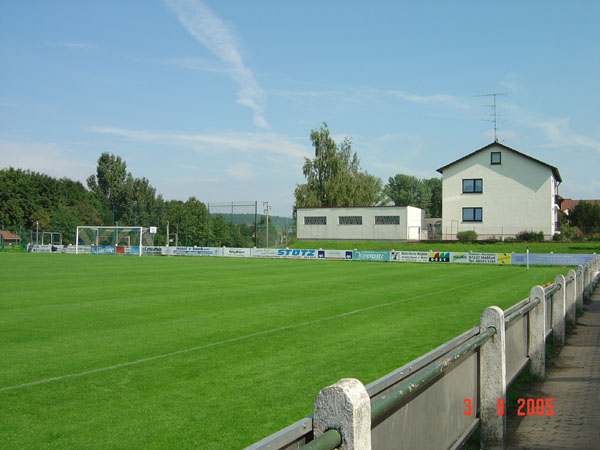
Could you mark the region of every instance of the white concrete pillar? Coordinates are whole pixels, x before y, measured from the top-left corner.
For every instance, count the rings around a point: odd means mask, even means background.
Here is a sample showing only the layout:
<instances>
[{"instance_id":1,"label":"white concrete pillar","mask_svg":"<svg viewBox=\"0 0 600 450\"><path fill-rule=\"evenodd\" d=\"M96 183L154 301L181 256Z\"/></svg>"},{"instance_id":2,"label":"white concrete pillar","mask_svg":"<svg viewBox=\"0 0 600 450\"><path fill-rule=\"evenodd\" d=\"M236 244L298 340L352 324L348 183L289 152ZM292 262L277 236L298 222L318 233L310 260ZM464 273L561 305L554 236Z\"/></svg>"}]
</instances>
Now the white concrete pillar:
<instances>
[{"instance_id":1,"label":"white concrete pillar","mask_svg":"<svg viewBox=\"0 0 600 450\"><path fill-rule=\"evenodd\" d=\"M505 342L505 322L503 310L494 306L485 309L480 318L480 332L484 331L491 327L496 328L496 333L480 347L480 401L481 439L481 447L488 449L504 449L506 438L506 415L497 415L498 401L502 401L504 407L506 400L506 365Z\"/></svg>"},{"instance_id":2,"label":"white concrete pillar","mask_svg":"<svg viewBox=\"0 0 600 450\"><path fill-rule=\"evenodd\" d=\"M577 268L577 286L576 303L578 310L583 310L583 303L584 281L584 268L581 264Z\"/></svg>"},{"instance_id":3,"label":"white concrete pillar","mask_svg":"<svg viewBox=\"0 0 600 450\"><path fill-rule=\"evenodd\" d=\"M369 394L363 384L357 379L348 378L340 380L336 383L321 390L315 399L314 404L313 431L315 439L329 429L336 429L342 436L341 450L371 450L371 410Z\"/></svg>"},{"instance_id":4,"label":"white concrete pillar","mask_svg":"<svg viewBox=\"0 0 600 450\"><path fill-rule=\"evenodd\" d=\"M545 375L545 315L546 311L544 290L540 285L532 287L529 298L532 301L539 300L539 302L534 308L529 311L529 332L528 343L530 363L530 370L532 374L543 378Z\"/></svg>"},{"instance_id":5,"label":"white concrete pillar","mask_svg":"<svg viewBox=\"0 0 600 450\"><path fill-rule=\"evenodd\" d=\"M556 286L560 286L560 290L552 295L552 318L553 340L554 345L560 346L564 346L565 342L566 329L565 316L566 309L565 292L565 278L561 273L555 276L554 285Z\"/></svg>"},{"instance_id":6,"label":"white concrete pillar","mask_svg":"<svg viewBox=\"0 0 600 450\"><path fill-rule=\"evenodd\" d=\"M568 273L568 277L572 277L573 281L567 286L566 293L566 312L567 322L572 325L576 325L576 294L577 278L577 274L575 270L571 269Z\"/></svg>"}]
</instances>

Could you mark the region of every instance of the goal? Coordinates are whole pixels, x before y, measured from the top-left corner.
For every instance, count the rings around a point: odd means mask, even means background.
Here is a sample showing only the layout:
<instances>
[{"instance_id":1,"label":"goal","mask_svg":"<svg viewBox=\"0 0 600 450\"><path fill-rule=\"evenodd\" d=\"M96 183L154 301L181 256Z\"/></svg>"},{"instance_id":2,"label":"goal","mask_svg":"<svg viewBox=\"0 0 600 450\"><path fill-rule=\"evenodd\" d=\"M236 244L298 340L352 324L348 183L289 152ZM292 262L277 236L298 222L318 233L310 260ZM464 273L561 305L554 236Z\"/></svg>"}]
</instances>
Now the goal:
<instances>
[{"instance_id":1,"label":"goal","mask_svg":"<svg viewBox=\"0 0 600 450\"><path fill-rule=\"evenodd\" d=\"M157 228L153 227L103 226L76 226L76 244L75 253L112 254L129 254L142 256L144 245L153 245L154 236Z\"/></svg>"}]
</instances>

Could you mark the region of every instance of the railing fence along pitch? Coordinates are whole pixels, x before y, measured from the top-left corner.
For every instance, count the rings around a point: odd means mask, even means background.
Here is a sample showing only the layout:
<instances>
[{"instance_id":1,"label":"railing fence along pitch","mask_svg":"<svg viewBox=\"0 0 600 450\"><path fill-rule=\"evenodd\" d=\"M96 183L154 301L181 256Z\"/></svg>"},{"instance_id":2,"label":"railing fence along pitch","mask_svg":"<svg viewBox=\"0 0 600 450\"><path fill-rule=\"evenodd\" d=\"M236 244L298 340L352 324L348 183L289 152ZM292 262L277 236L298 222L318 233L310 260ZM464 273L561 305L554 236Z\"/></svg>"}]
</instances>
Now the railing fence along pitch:
<instances>
[{"instance_id":1,"label":"railing fence along pitch","mask_svg":"<svg viewBox=\"0 0 600 450\"><path fill-rule=\"evenodd\" d=\"M482 313L479 325L365 387L357 379L344 379L320 391L316 398L312 415L252 445L247 449L372 449L389 448L452 449L459 448L477 427L481 426L481 448L504 448L506 440L506 418L504 412L507 388L528 363L533 374L543 377L545 373L545 345L547 337L552 333L554 345L564 345L567 324L574 325L578 311L582 310L584 301L590 298L600 270L600 257L596 257L566 275L558 274L549 287L534 286L528 297L504 311L492 305ZM431 424L435 424L435 433L431 433Z\"/></svg>"}]
</instances>

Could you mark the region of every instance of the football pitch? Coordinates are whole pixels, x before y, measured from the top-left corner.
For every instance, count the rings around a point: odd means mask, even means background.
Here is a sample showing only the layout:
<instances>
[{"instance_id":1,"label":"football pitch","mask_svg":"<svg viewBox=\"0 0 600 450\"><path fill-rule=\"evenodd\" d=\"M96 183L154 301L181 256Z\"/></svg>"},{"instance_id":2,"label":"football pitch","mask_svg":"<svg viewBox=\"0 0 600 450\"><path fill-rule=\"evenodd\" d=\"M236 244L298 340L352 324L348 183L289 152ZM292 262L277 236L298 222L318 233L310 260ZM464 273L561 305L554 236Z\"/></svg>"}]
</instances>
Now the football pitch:
<instances>
[{"instance_id":1,"label":"football pitch","mask_svg":"<svg viewBox=\"0 0 600 450\"><path fill-rule=\"evenodd\" d=\"M242 448L310 414L314 398L320 389L345 377L359 378L365 385L476 325L484 308L493 304L505 308L528 296L531 286L552 281L557 273L567 273L567 268L443 264L423 264L219 258L14 254L0 254L0 440L3 449L76 448L200 448L205 449Z\"/></svg>"}]
</instances>

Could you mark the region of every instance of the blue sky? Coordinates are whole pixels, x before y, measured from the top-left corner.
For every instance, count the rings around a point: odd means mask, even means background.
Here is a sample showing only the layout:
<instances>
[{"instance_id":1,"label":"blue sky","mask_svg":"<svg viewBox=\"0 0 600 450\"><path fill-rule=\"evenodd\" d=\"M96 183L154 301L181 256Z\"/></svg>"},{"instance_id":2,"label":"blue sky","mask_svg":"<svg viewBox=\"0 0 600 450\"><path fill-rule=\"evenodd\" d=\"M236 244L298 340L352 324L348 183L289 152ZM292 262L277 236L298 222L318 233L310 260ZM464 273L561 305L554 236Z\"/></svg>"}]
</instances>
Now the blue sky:
<instances>
[{"instance_id":1,"label":"blue sky","mask_svg":"<svg viewBox=\"0 0 600 450\"><path fill-rule=\"evenodd\" d=\"M477 95L504 92L497 100L499 138L502 143L559 168L563 181L558 191L566 198L600 198L600 85L600 1L456 1L452 2L330 1L68 0L0 0L0 167L13 166L84 181L94 171L100 152L107 151L123 157L134 176L145 176L167 200L196 197L205 202L256 200L272 204L271 214L291 215L294 185L304 182L302 171L303 158L314 154L308 134L325 120L336 140L349 135L364 169L385 181L399 172L426 178L440 175L434 170L494 141L490 98Z\"/></svg>"}]
</instances>

